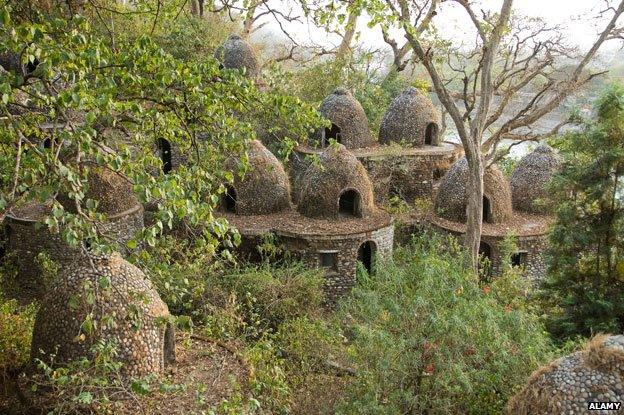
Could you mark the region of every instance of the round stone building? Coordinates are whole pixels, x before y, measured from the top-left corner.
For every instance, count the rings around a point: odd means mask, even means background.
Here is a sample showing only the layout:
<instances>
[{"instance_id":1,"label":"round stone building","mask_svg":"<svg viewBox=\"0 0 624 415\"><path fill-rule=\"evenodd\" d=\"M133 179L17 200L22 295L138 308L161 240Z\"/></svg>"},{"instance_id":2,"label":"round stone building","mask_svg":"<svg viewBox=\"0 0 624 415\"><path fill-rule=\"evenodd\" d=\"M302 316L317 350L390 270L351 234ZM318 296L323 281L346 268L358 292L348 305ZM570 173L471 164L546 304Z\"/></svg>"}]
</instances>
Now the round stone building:
<instances>
[{"instance_id":1,"label":"round stone building","mask_svg":"<svg viewBox=\"0 0 624 415\"><path fill-rule=\"evenodd\" d=\"M123 363L122 373L127 376L141 376L162 372L165 364L174 360L174 338L173 325L168 321L170 316L166 304L162 301L149 280L138 268L124 260L117 252L109 255L93 256L88 260L65 267L46 293L36 316L32 340L31 357L49 361L52 354L56 363L64 363L91 355L91 349L98 342L112 343L116 348L118 360ZM94 323L90 331L84 323L91 312Z\"/></svg>"},{"instance_id":2,"label":"round stone building","mask_svg":"<svg viewBox=\"0 0 624 415\"><path fill-rule=\"evenodd\" d=\"M274 235L289 253L305 262L309 267L325 269L326 278L326 292L329 303L333 302L348 292L354 284L358 260L368 271L372 271L375 255L386 256L392 253L394 230L392 218L384 211L376 207L371 183L366 171L359 161L341 144L327 147L320 155L318 164L311 164L302 175L299 187L293 191L300 193L298 206L294 206L291 201L291 190L288 177L281 164L261 143L256 141L250 144L248 174L234 182L222 197L220 214L241 234L242 242L239 252L250 255L265 236ZM260 190L253 183L262 183Z\"/></svg>"},{"instance_id":3,"label":"round stone building","mask_svg":"<svg viewBox=\"0 0 624 415\"><path fill-rule=\"evenodd\" d=\"M547 268L543 254L547 247L547 231L552 221L552 217L546 214L514 209L512 188L506 176L493 164L486 169L484 176L483 219L480 252L490 263L490 271L492 275L500 275L504 259L501 250L502 243L508 235L513 234L516 238L517 252L512 252L509 261L512 265L522 267L527 277L533 279L543 276ZM433 213L430 218L432 225L439 231L460 237L466 233L467 186L468 179L468 164L466 159L462 158L455 163L442 179L436 194ZM541 193L536 190L531 193L535 195ZM546 180L540 185L545 186ZM523 159L518 166L523 165Z\"/></svg>"},{"instance_id":4,"label":"round stone building","mask_svg":"<svg viewBox=\"0 0 624 415\"><path fill-rule=\"evenodd\" d=\"M549 197L546 185L554 175L558 172L561 167L562 162L560 157L555 153L551 147L541 144L531 153L522 158L513 171L510 182L512 191L513 203L514 209L526 212L540 214L549 214L553 208L548 205Z\"/></svg>"},{"instance_id":5,"label":"round stone building","mask_svg":"<svg viewBox=\"0 0 624 415\"><path fill-rule=\"evenodd\" d=\"M226 69L232 69L244 71L247 77L254 79L259 77L261 68L259 62L251 45L239 36L235 34L231 34L228 38L215 52L215 58L220 62L222 67Z\"/></svg>"},{"instance_id":6,"label":"round stone building","mask_svg":"<svg viewBox=\"0 0 624 415\"><path fill-rule=\"evenodd\" d=\"M42 273L37 260L38 254L47 253L49 258L61 265L83 261L84 250L77 248L72 248L63 241L59 234L52 232L41 222L51 214L53 200L43 203L30 203L8 212L3 221L6 259L14 263L18 270L20 287L36 296L42 287L41 277ZM104 238L117 242L122 248L143 226L143 209L134 192L131 183L118 173L103 167L90 166L83 203L90 199L98 202L97 212L104 215L105 220L98 224L98 230ZM75 213L77 209L74 200L60 193L56 198L66 211Z\"/></svg>"},{"instance_id":7,"label":"round stone building","mask_svg":"<svg viewBox=\"0 0 624 415\"><path fill-rule=\"evenodd\" d=\"M556 360L547 366L539 369L533 373L524 388L509 401L506 410L508 415L590 414L595 413L614 413L618 411L597 406L598 402L624 402L624 335L615 336L598 336L590 342L585 349ZM590 410L590 404L594 404L595 411Z\"/></svg>"},{"instance_id":8,"label":"round stone building","mask_svg":"<svg viewBox=\"0 0 624 415\"><path fill-rule=\"evenodd\" d=\"M371 133L368 120L361 105L351 93L343 88L338 88L324 100L319 109L320 114L331 122L331 127L327 127L313 135L308 145L298 147L293 157L291 174L296 184L310 162L304 156L319 155L332 139L343 145L353 153L366 169L374 186L374 195L378 203L385 203L395 196L409 202L423 198L430 198L436 183L461 154L461 146L443 141L440 135L441 127L440 115L428 97L414 88L408 88L393 100L387 110L380 127L379 140L375 140Z\"/></svg>"}]
</instances>

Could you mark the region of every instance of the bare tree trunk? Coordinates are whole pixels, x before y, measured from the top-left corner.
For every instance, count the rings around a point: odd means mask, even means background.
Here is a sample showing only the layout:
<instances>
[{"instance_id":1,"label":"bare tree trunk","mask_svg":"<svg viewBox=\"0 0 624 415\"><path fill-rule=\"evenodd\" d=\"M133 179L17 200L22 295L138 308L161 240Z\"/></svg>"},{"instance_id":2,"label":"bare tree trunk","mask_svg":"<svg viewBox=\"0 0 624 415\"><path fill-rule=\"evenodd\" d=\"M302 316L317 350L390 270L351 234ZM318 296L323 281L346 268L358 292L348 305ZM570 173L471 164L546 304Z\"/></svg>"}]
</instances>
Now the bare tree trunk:
<instances>
[{"instance_id":1,"label":"bare tree trunk","mask_svg":"<svg viewBox=\"0 0 624 415\"><path fill-rule=\"evenodd\" d=\"M196 17L200 17L200 11L199 4L199 0L190 0L190 4L191 14Z\"/></svg>"},{"instance_id":2,"label":"bare tree trunk","mask_svg":"<svg viewBox=\"0 0 624 415\"><path fill-rule=\"evenodd\" d=\"M336 54L336 58L339 60L344 59L346 55L350 53L352 40L356 32L356 27L359 16L359 11L351 11L349 14L345 32Z\"/></svg>"},{"instance_id":3,"label":"bare tree trunk","mask_svg":"<svg viewBox=\"0 0 624 415\"><path fill-rule=\"evenodd\" d=\"M243 25L242 38L249 39L253 30L253 27L256 20L255 14L258 3L254 3L249 6L246 12L244 21Z\"/></svg>"},{"instance_id":4,"label":"bare tree trunk","mask_svg":"<svg viewBox=\"0 0 624 415\"><path fill-rule=\"evenodd\" d=\"M468 165L467 201L466 216L467 220L464 244L472 259L472 265L475 272L478 272L478 258L482 228L483 212L483 203L484 185L483 181L484 173L484 165L480 146L476 137L471 137L471 141L476 145L470 146L466 149L466 157Z\"/></svg>"}]
</instances>

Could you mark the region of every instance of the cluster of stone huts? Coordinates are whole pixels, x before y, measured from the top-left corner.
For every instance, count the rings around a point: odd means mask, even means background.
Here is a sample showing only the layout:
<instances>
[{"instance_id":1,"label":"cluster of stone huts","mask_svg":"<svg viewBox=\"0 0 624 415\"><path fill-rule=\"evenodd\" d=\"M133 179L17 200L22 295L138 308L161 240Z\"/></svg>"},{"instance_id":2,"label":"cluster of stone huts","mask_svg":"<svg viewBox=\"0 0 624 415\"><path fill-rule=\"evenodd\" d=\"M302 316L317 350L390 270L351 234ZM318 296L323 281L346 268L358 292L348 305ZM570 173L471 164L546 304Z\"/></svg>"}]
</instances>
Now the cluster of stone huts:
<instances>
[{"instance_id":1,"label":"cluster of stone huts","mask_svg":"<svg viewBox=\"0 0 624 415\"><path fill-rule=\"evenodd\" d=\"M394 196L410 202L418 198L435 199L435 209L430 216L433 228L458 236L465 232L466 184L467 167L459 146L442 140L440 115L426 95L413 88L406 89L388 107L376 140L362 106L348 90L339 87L321 103L319 111L329 121L328 125L313 134L308 144L300 146L288 163L283 164L258 139L250 142L245 165L246 173L225 186L218 213L240 232L243 241L238 251L250 255L267 236L276 236L284 249L310 266L325 270L327 298L332 303L354 286L358 263L369 272L374 271L374 258L391 255L394 243L394 220L381 206ZM32 357L54 352L63 361L86 354L97 339L111 339L122 345L120 354L127 374L138 375L160 371L174 356L173 329L166 321L170 314L146 275L122 258L122 253L96 256L89 252L87 243L72 249L39 222L50 213L51 202L26 205L12 211L4 218L5 255L17 265L21 285L44 299L37 318L33 338ZM519 251L512 258L512 263L525 266L530 277L537 277L545 270L541 254L546 242L544 236L550 219L546 205L539 204L547 196L543 186L558 167L558 159L548 147L540 147L522 160L509 181L494 166L488 169L485 180L483 254L490 258L495 273L502 262L499 248L504 237L512 231L518 238ZM124 245L144 223L144 209L136 197L129 181L118 173L85 162L80 168L89 171L86 199L98 200L99 211L107 218L99 226L101 234ZM248 76L259 79L260 66L250 46L238 36L231 36L215 54L225 69L243 69ZM44 293L37 292L42 274L37 257L45 252L62 267L58 277ZM155 145L165 174L187 162L168 141L161 139ZM83 321L93 312L93 319L113 315L112 325L97 326L97 336L85 336L86 340L76 341L84 329ZM62 194L56 197L66 210L77 212L74 199ZM228 163L232 171L239 171L243 160L233 157Z\"/></svg>"}]
</instances>

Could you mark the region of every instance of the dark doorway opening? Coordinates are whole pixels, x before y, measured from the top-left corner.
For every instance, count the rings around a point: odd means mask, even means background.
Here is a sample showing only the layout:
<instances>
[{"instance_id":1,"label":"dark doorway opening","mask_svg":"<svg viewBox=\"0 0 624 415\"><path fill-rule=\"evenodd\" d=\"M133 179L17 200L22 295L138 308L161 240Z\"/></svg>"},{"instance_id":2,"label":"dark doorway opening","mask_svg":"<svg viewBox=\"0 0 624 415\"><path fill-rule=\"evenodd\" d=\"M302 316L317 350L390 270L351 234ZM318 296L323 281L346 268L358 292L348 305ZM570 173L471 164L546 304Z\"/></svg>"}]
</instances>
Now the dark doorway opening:
<instances>
[{"instance_id":1,"label":"dark doorway opening","mask_svg":"<svg viewBox=\"0 0 624 415\"><path fill-rule=\"evenodd\" d=\"M339 199L339 213L350 216L361 217L360 195L357 191L350 189L352 190L347 190L342 193Z\"/></svg>"},{"instance_id":2,"label":"dark doorway opening","mask_svg":"<svg viewBox=\"0 0 624 415\"><path fill-rule=\"evenodd\" d=\"M437 143L438 137L438 127L436 123L429 123L426 128L425 133L425 144L428 145L434 145Z\"/></svg>"},{"instance_id":3,"label":"dark doorway opening","mask_svg":"<svg viewBox=\"0 0 624 415\"><path fill-rule=\"evenodd\" d=\"M367 241L360 245L358 252L358 261L361 262L369 274L371 274L373 269L373 260L376 249L376 244L372 241Z\"/></svg>"},{"instance_id":4,"label":"dark doorway opening","mask_svg":"<svg viewBox=\"0 0 624 415\"><path fill-rule=\"evenodd\" d=\"M482 212L483 216L482 220L488 223L492 223L492 213L491 204L489 198L485 196L483 196L483 204L482 202L483 208L482 206L483 211Z\"/></svg>"},{"instance_id":5,"label":"dark doorway opening","mask_svg":"<svg viewBox=\"0 0 624 415\"><path fill-rule=\"evenodd\" d=\"M5 225L3 235L0 236L4 237L0 241L0 260L2 260L5 256L7 252L7 246L9 243L11 228L9 225Z\"/></svg>"},{"instance_id":6,"label":"dark doorway opening","mask_svg":"<svg viewBox=\"0 0 624 415\"><path fill-rule=\"evenodd\" d=\"M36 69L39 64L39 60L36 58L31 62L29 61L25 66L26 71L26 75L31 75Z\"/></svg>"},{"instance_id":7,"label":"dark doorway opening","mask_svg":"<svg viewBox=\"0 0 624 415\"><path fill-rule=\"evenodd\" d=\"M489 244L484 242L480 242L478 255L480 256L479 267L480 275L487 278L491 275L491 268L492 250Z\"/></svg>"},{"instance_id":8,"label":"dark doorway opening","mask_svg":"<svg viewBox=\"0 0 624 415\"><path fill-rule=\"evenodd\" d=\"M439 180L444 176L445 172L445 170L441 168L435 168L433 171L432 178L433 176L433 180Z\"/></svg>"},{"instance_id":9,"label":"dark doorway opening","mask_svg":"<svg viewBox=\"0 0 624 415\"><path fill-rule=\"evenodd\" d=\"M46 138L44 141L43 145L44 149L50 149L51 147L51 140L50 138Z\"/></svg>"},{"instance_id":10,"label":"dark doorway opening","mask_svg":"<svg viewBox=\"0 0 624 415\"><path fill-rule=\"evenodd\" d=\"M163 171L165 174L169 173L172 169L172 162L171 145L169 141L161 137L158 141L158 147L160 152L160 156L163 164Z\"/></svg>"},{"instance_id":11,"label":"dark doorway opening","mask_svg":"<svg viewBox=\"0 0 624 415\"><path fill-rule=\"evenodd\" d=\"M226 184L226 190L223 196L223 206L227 212L236 213L237 195L235 189L231 186Z\"/></svg>"},{"instance_id":12,"label":"dark doorway opening","mask_svg":"<svg viewBox=\"0 0 624 415\"><path fill-rule=\"evenodd\" d=\"M337 252L320 252L319 255L319 263L321 267L332 270L337 271L338 267L338 256Z\"/></svg>"},{"instance_id":13,"label":"dark doorway opening","mask_svg":"<svg viewBox=\"0 0 624 415\"><path fill-rule=\"evenodd\" d=\"M167 322L166 325L163 342L163 352L164 364L167 365L175 362L175 331L174 326L172 322Z\"/></svg>"},{"instance_id":14,"label":"dark doorway opening","mask_svg":"<svg viewBox=\"0 0 624 415\"><path fill-rule=\"evenodd\" d=\"M490 245L485 242L480 242L479 251L479 255L485 258L490 259L491 259L492 251Z\"/></svg>"},{"instance_id":15,"label":"dark doorway opening","mask_svg":"<svg viewBox=\"0 0 624 415\"><path fill-rule=\"evenodd\" d=\"M511 255L511 265L515 267L521 267L521 268L525 266L527 262L528 253L526 252L518 252Z\"/></svg>"},{"instance_id":16,"label":"dark doorway opening","mask_svg":"<svg viewBox=\"0 0 624 415\"><path fill-rule=\"evenodd\" d=\"M324 137L324 141L323 146L327 146L328 145L330 140L333 139L337 142L341 144L341 129L337 125L332 123L331 128L325 127Z\"/></svg>"}]
</instances>

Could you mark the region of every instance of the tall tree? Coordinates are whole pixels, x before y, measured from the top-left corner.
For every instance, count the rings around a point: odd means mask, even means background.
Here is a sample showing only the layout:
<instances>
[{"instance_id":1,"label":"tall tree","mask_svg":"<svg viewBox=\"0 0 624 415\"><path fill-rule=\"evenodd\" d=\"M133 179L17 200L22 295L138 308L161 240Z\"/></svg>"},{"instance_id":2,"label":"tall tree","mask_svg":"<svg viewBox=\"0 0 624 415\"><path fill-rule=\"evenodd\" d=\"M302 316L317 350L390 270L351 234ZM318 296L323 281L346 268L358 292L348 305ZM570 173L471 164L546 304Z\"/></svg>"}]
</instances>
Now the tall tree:
<instances>
[{"instance_id":1,"label":"tall tree","mask_svg":"<svg viewBox=\"0 0 624 415\"><path fill-rule=\"evenodd\" d=\"M618 85L608 90L597 103L597 120L586 122L580 131L566 134L557 142L565 159L565 169L551 182L551 190L557 201L557 220L551 236L550 263L550 278L545 285L547 297L553 307L550 316L550 328L557 336L568 337L580 334L587 336L600 332L621 332L624 328L624 202L622 198L624 187L624 86Z\"/></svg>"},{"instance_id":2,"label":"tall tree","mask_svg":"<svg viewBox=\"0 0 624 415\"><path fill-rule=\"evenodd\" d=\"M472 255L476 270L482 223L483 177L484 169L496 159L498 145L502 139L538 140L549 134L534 132L533 128L539 120L559 107L563 100L596 75L587 71L588 66L602 45L608 40L619 36L620 30L616 24L624 9L624 0L613 6L608 1L601 15L610 17L590 49L579 57L577 63L569 69L570 58L577 58L570 49L563 46L560 29L544 27L543 22L523 22L513 19L513 0L504 0L496 13L483 10L477 14L477 2L465 0L366 0L363 6L372 19L372 23L381 27L386 41L392 48L397 66L401 65L407 51L388 35L392 28L400 30L411 50L428 75L433 89L453 123L463 146L469 167L466 246ZM472 47L466 43L466 39L442 39L451 46L443 48L435 18L447 12L450 7L460 7L477 37ZM517 108L512 107L519 102L524 103ZM551 133L557 131L562 126L557 126Z\"/></svg>"},{"instance_id":3,"label":"tall tree","mask_svg":"<svg viewBox=\"0 0 624 415\"><path fill-rule=\"evenodd\" d=\"M97 204L85 198L85 187L88 171L78 168L84 159L119 173L132 183L140 201L159 205L155 224L143 232L142 239L152 243L159 232L176 220L186 220L206 227L213 245L225 234L226 225L211 214L226 182L233 179L232 172L225 168L227 155L244 153L248 140L255 138L253 120L276 116L289 121L291 138L306 137L311 123L318 123L316 112L293 97L257 89L252 82L234 72L220 70L217 61L210 58L197 62L183 62L167 54L148 35L129 40L118 38L112 48L112 40L94 29L85 18L14 20L8 7L0 5L0 56L10 56L2 64L8 66L0 74L0 218L13 208L32 201L49 201L59 193L67 194L75 203L77 213L69 213L56 201L45 222L52 230L61 232L67 241L74 243L86 237L99 241L97 221L103 219L97 212ZM156 142L167 139L189 163L166 174L156 174L162 167L162 162L156 155Z\"/></svg>"}]
</instances>

